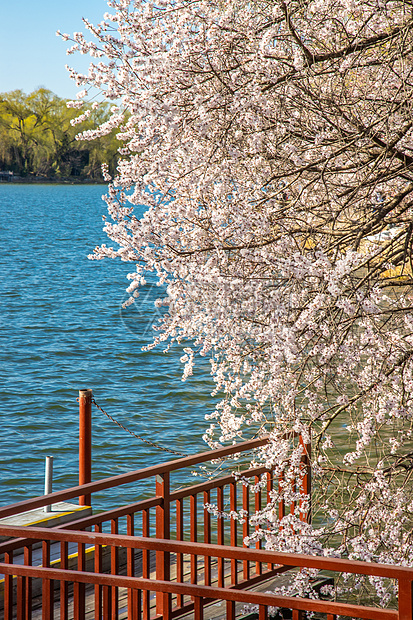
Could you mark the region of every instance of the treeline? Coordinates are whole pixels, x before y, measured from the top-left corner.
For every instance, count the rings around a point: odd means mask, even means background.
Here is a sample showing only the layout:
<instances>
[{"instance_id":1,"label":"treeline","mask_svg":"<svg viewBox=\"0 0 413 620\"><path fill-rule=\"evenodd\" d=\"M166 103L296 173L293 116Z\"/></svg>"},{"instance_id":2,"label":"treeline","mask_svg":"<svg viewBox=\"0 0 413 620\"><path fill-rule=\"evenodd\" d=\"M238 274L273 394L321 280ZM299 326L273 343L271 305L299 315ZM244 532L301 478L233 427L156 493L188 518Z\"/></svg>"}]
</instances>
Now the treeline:
<instances>
[{"instance_id":1,"label":"treeline","mask_svg":"<svg viewBox=\"0 0 413 620\"><path fill-rule=\"evenodd\" d=\"M12 171L14 175L33 180L47 179L54 180L73 179L102 181L101 168L102 163L108 164L110 173L114 172L118 156L117 150L119 143L114 132L90 142L82 140L76 140L75 136L82 131L95 128L110 117L110 104L104 105L95 110L87 104L80 111L66 106L67 100L59 97L46 88L40 88L29 94L25 94L22 89L0 94L0 171ZM69 122L87 109L90 109L90 116L80 124L73 126Z\"/></svg>"}]
</instances>

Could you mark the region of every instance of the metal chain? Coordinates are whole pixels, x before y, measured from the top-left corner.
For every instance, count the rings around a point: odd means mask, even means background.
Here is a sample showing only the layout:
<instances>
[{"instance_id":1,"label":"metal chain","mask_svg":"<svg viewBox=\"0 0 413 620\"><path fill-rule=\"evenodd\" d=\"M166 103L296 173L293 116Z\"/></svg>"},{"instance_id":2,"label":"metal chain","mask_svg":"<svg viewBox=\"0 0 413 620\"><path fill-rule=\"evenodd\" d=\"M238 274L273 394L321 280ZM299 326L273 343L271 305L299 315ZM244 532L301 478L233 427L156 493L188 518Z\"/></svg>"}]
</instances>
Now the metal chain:
<instances>
[{"instance_id":1,"label":"metal chain","mask_svg":"<svg viewBox=\"0 0 413 620\"><path fill-rule=\"evenodd\" d=\"M92 403L109 419L115 424L122 429L134 437L147 444L160 450L180 456L185 457L189 456L188 454L182 453L166 447L160 445L147 439L146 439L125 427L125 426L115 419L109 414L101 407L97 403L93 397L92 399Z\"/></svg>"}]
</instances>

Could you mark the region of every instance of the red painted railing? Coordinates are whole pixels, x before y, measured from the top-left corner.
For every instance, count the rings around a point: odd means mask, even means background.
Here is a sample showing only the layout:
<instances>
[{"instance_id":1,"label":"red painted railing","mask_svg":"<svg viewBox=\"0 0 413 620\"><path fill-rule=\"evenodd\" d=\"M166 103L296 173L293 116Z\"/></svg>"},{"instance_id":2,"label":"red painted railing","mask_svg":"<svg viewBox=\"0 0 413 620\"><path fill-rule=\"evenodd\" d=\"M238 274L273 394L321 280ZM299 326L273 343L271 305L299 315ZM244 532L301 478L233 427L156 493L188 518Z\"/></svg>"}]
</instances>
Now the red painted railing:
<instances>
[{"instance_id":1,"label":"red painted railing","mask_svg":"<svg viewBox=\"0 0 413 620\"><path fill-rule=\"evenodd\" d=\"M223 557L217 557L214 566L209 554L203 554L202 567L195 548L200 539L205 544L243 546L243 539L250 534L248 519L241 526L233 519L213 518L204 505L214 503L219 512L236 512L241 509L248 513L258 511L268 503L274 484L279 484L278 480L274 481L272 472L262 467L242 471L242 476L252 481L255 487L252 491L245 485L238 485L233 475L226 475L177 489L173 479L175 472L188 481L195 466L249 452L264 445L268 439L261 438L226 448L210 451L93 482L0 508L0 519L49 504L80 497L81 501L105 490L116 489L118 496L123 485L147 483L149 478L155 478L155 495L132 504L98 513L64 526L65 530L85 531L92 528L97 535L106 532L116 535L151 537L187 541L195 546L188 563L182 553L175 553L172 566L169 552L161 549L156 551L151 572L151 555L147 549L142 549L140 562L142 578L149 579L153 575L159 581L168 581L173 567L175 581L184 582L185 569L188 564L190 581L193 586L201 579L205 587L212 584L214 570L217 587L240 587L244 584L252 585L283 570L271 563L263 563L257 559L253 563L233 557L226 562ZM103 564L111 574L131 573L136 558L130 549L123 558L121 546L114 545L104 552L99 545L94 552L94 572L101 573ZM13 556L30 567L34 562L34 542L22 538L30 534L26 527L20 531L20 537L0 544L0 556L4 554L5 563L13 563ZM21 597L15 594L13 599L13 579L5 569L5 616L7 620L14 617L16 601L21 601ZM61 551L60 570L68 567L69 557L73 551L74 538L66 538ZM41 564L45 567L50 567L50 539L44 534ZM303 492L310 487L310 469L303 453L304 478L300 482ZM77 551L77 570L84 571L86 567L86 549L81 545ZM111 617L117 618L119 604L117 589L111 592ZM184 601L184 595L177 591L176 610L188 610L194 605ZM149 618L149 592L143 588L143 618ZM157 612L164 615L165 596L158 593L156 599ZM53 593L48 584L43 592L44 604L49 605ZM30 587L25 585L26 608L28 617L31 595ZM16 529L14 534L0 524L0 536L18 536ZM76 606L84 599L78 594L83 586L74 587ZM62 584L61 597L64 603L67 586ZM240 458L231 466L240 470ZM99 598L96 603L98 610L104 604ZM290 441L299 442L300 438L292 436ZM285 514L286 507L281 504L280 509ZM137 496L142 494L137 487Z\"/></svg>"},{"instance_id":2,"label":"red painted railing","mask_svg":"<svg viewBox=\"0 0 413 620\"><path fill-rule=\"evenodd\" d=\"M15 615L11 615L11 591L10 583L5 592L5 618L28 618L26 602L30 579L39 578L43 579L43 618L53 618L53 581L60 583L60 619L69 618L69 598L67 594L67 583L74 584L75 610L72 617L78 620L85 617L86 602L85 584L93 585L95 589L95 618L119 618L119 611L114 604L114 600L119 600L119 590L126 589L128 618L150 618L149 592L157 592L162 598L162 617L168 620L192 609L196 620L202 619L204 606L211 601L221 600L227 602L226 619L235 620L235 602L258 605L260 620L267 617L269 605L294 610L293 618L300 618L303 611L323 612L332 620L337 614L373 620L396 619L407 620L412 618L412 593L413 569L401 567L310 556L234 547L120 535L86 532L75 532L64 529L31 528L31 541L26 541L26 548L35 540L43 541L43 565L39 567L17 565L10 562L0 564L0 570L10 582L13 575L17 575L17 610ZM364 606L320 600L314 600L259 593L205 583L196 584L182 580L152 579L134 576L133 562L128 562L127 576L119 576L112 570L111 574L102 574L99 564L103 549L109 548L113 550L126 549L129 555L136 550L181 556L196 554L204 558L213 559L215 564L220 560L278 565L279 572L292 566L306 567L357 574L390 577L399 581L399 610L385 610ZM62 564L67 564L67 542L77 543L79 547L78 568L72 571L65 566L51 568L47 559L51 542L60 542L62 549ZM85 570L84 554L87 543L94 546L95 571ZM22 536L25 528L13 527L3 527L3 533L12 536ZM177 601L179 597L193 597L194 603L178 606ZM204 560L202 578L206 582L206 563Z\"/></svg>"},{"instance_id":3,"label":"red painted railing","mask_svg":"<svg viewBox=\"0 0 413 620\"><path fill-rule=\"evenodd\" d=\"M250 451L267 443L265 438L180 459L87 484L0 508L0 519L52 503L95 494L155 477L155 495L132 504L92 515L73 523L49 529L0 526L0 535L10 539L0 544L0 573L4 575L4 620L68 619L81 620L88 618L111 620L124 618L148 620L155 617L167 620L191 612L196 620L203 618L205 606L214 601L226 601L221 616L234 620L237 614L236 603L257 605L259 620L267 618L269 605L293 610L293 620L299 620L307 610L327 614L328 620L334 620L337 614L359 618L412 620L412 593L413 569L308 556L282 554L260 549L258 542L255 549L244 548L243 539L250 534L248 519L241 526L234 520L213 517L204 504L214 503L220 511L230 512L242 509L249 513L259 510L269 500L273 486L280 484L266 468L247 469L241 475L262 486L253 488L238 484L231 474L181 488L174 488L173 474L203 463ZM248 591L244 589L296 566L333 571L380 576L399 580L399 610L385 610L342 603L279 596ZM297 484L303 493L310 491L309 446L305 446L302 463L305 477ZM280 505L281 517L288 507ZM296 436L290 441L301 441ZM52 558L57 549L57 559Z\"/></svg>"}]
</instances>

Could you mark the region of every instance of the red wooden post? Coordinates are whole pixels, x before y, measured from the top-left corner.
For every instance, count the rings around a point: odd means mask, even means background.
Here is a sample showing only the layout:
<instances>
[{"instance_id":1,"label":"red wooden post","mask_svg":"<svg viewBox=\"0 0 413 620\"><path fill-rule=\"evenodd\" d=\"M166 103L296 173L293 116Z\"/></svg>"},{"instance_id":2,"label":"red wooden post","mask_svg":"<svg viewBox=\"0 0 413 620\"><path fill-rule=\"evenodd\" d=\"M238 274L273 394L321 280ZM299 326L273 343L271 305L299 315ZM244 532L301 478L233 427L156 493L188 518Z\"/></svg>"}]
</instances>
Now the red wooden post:
<instances>
[{"instance_id":1,"label":"red wooden post","mask_svg":"<svg viewBox=\"0 0 413 620\"><path fill-rule=\"evenodd\" d=\"M255 476L255 484L257 489L254 494L255 498L255 512L261 511L261 492L258 487L260 480L259 476ZM262 575L262 566L261 562L256 562L256 575ZM256 550L261 548L261 539L256 541L255 546ZM255 531L259 531L260 527L259 525L255 525Z\"/></svg>"},{"instance_id":2,"label":"red wooden post","mask_svg":"<svg viewBox=\"0 0 413 620\"><path fill-rule=\"evenodd\" d=\"M102 586L97 583L94 587L95 612L94 616L95 620L100 620L103 616L103 593ZM101 545L97 544L96 543L94 551L94 573L101 573L103 570L103 566L102 549ZM101 523L99 523L94 525L94 532L101 533L103 528Z\"/></svg>"},{"instance_id":3,"label":"red wooden post","mask_svg":"<svg viewBox=\"0 0 413 620\"><path fill-rule=\"evenodd\" d=\"M162 539L170 539L170 491L169 472L164 473L156 476L156 495L162 497L163 500L161 505L156 507L156 537ZM156 551L156 580L170 581L170 552ZM168 593L156 592L156 610L157 614L162 615L165 619L170 617L171 605L171 597Z\"/></svg>"},{"instance_id":4,"label":"red wooden post","mask_svg":"<svg viewBox=\"0 0 413 620\"><path fill-rule=\"evenodd\" d=\"M210 504L210 491L204 491L204 499L203 497L204 505L204 543L211 544L211 515L209 511L205 508L205 505ZM204 582L207 586L211 585L211 556L204 556Z\"/></svg>"},{"instance_id":5,"label":"red wooden post","mask_svg":"<svg viewBox=\"0 0 413 620\"><path fill-rule=\"evenodd\" d=\"M176 500L176 539L180 541L184 540L184 522L183 499ZM176 578L178 582L184 582L184 557L183 553L176 553ZM176 601L177 608L183 606L184 602L184 598L182 594L177 594Z\"/></svg>"},{"instance_id":6,"label":"red wooden post","mask_svg":"<svg viewBox=\"0 0 413 620\"><path fill-rule=\"evenodd\" d=\"M54 592L53 581L49 579L42 579L42 620L53 620L54 616ZM42 567L50 567L50 541L42 541Z\"/></svg>"},{"instance_id":7,"label":"red wooden post","mask_svg":"<svg viewBox=\"0 0 413 620\"><path fill-rule=\"evenodd\" d=\"M22 619L26 620L25 611L26 587L26 578L21 576L17 576L17 605L16 614L18 619Z\"/></svg>"},{"instance_id":8,"label":"red wooden post","mask_svg":"<svg viewBox=\"0 0 413 620\"><path fill-rule=\"evenodd\" d=\"M204 617L203 612L203 601L202 597L195 597L194 600L194 620L203 620Z\"/></svg>"},{"instance_id":9,"label":"red wooden post","mask_svg":"<svg viewBox=\"0 0 413 620\"><path fill-rule=\"evenodd\" d=\"M32 580L29 576L26 579L25 598L26 596L25 605L25 620L31 620L32 616ZM24 547L24 564L28 565L32 565L32 545L28 545ZM62 620L66 619L61 616Z\"/></svg>"},{"instance_id":10,"label":"red wooden post","mask_svg":"<svg viewBox=\"0 0 413 620\"><path fill-rule=\"evenodd\" d=\"M217 488L217 506L219 513L217 520L217 545L224 545L224 520L222 514L224 511L224 488L221 486ZM220 557L217 561L218 567L218 587L225 587L225 566L224 559Z\"/></svg>"},{"instance_id":11,"label":"red wooden post","mask_svg":"<svg viewBox=\"0 0 413 620\"><path fill-rule=\"evenodd\" d=\"M230 508L231 512L237 512L237 502L236 483L230 483ZM237 546L237 522L232 516L230 522L230 542L231 546ZM238 582L238 576L237 572L238 568L236 559L231 559L231 585L236 585Z\"/></svg>"},{"instance_id":12,"label":"red wooden post","mask_svg":"<svg viewBox=\"0 0 413 620\"><path fill-rule=\"evenodd\" d=\"M5 620L12 620L13 612L13 575L6 574L4 578L4 616ZM4 558L4 562L9 563L13 563L13 551L5 552Z\"/></svg>"},{"instance_id":13,"label":"red wooden post","mask_svg":"<svg viewBox=\"0 0 413 620\"><path fill-rule=\"evenodd\" d=\"M266 477L267 475L267 503L268 505L272 502L271 493L273 489L273 477L272 479L273 473L271 472L267 472ZM273 567L272 563L267 563L267 569L271 571ZM266 528L269 529L269 527Z\"/></svg>"},{"instance_id":14,"label":"red wooden post","mask_svg":"<svg viewBox=\"0 0 413 620\"><path fill-rule=\"evenodd\" d=\"M119 570L119 548L116 546L112 546L110 554L111 570L111 575L118 574ZM118 618L118 587L112 587L112 618ZM118 534L118 519L111 519L111 534Z\"/></svg>"},{"instance_id":15,"label":"red wooden post","mask_svg":"<svg viewBox=\"0 0 413 620\"><path fill-rule=\"evenodd\" d=\"M412 581L405 579L399 579L399 589L398 604L399 616L400 620L412 620L413 616L413 597L412 588L413 584Z\"/></svg>"},{"instance_id":16,"label":"red wooden post","mask_svg":"<svg viewBox=\"0 0 413 620\"><path fill-rule=\"evenodd\" d=\"M142 552L142 574L143 578L150 579L150 551L145 548ZM143 590L142 595L143 620L150 620L150 591L146 590ZM150 537L150 516L149 509L147 509L142 511L142 533L143 537Z\"/></svg>"},{"instance_id":17,"label":"red wooden post","mask_svg":"<svg viewBox=\"0 0 413 620\"><path fill-rule=\"evenodd\" d=\"M74 620L85 620L86 616L86 602L85 583L74 583ZM86 566L85 543L78 543L77 560L77 571L85 571Z\"/></svg>"},{"instance_id":18,"label":"red wooden post","mask_svg":"<svg viewBox=\"0 0 413 620\"><path fill-rule=\"evenodd\" d=\"M131 618L138 618L138 606L140 614L140 604L138 604L138 590L134 589L128 589L128 613ZM135 576L135 550L132 548L127 548L127 575L131 577ZM134 513L126 514L127 524L127 536L134 536Z\"/></svg>"},{"instance_id":19,"label":"red wooden post","mask_svg":"<svg viewBox=\"0 0 413 620\"><path fill-rule=\"evenodd\" d=\"M111 592L111 586L102 585L102 606L103 616L102 616L105 620L109 620L112 616L112 610L111 605L112 601Z\"/></svg>"},{"instance_id":20,"label":"red wooden post","mask_svg":"<svg viewBox=\"0 0 413 620\"><path fill-rule=\"evenodd\" d=\"M79 390L79 486L91 482L91 467L92 457L91 453L92 435L91 411L92 399L92 389ZM84 506L91 505L91 495L83 495L79 497L79 505Z\"/></svg>"},{"instance_id":21,"label":"red wooden post","mask_svg":"<svg viewBox=\"0 0 413 620\"><path fill-rule=\"evenodd\" d=\"M243 533L243 540L249 536L249 486L244 484L242 488L243 502L243 509L246 514L244 514ZM250 577L250 564L248 560L243 560L243 579L247 581ZM246 547L245 542L243 542L243 547Z\"/></svg>"},{"instance_id":22,"label":"red wooden post","mask_svg":"<svg viewBox=\"0 0 413 620\"><path fill-rule=\"evenodd\" d=\"M197 517L197 495L191 494L190 497L190 542L197 542L197 524L198 526ZM190 559L191 581L192 585L197 583L198 567L198 560L197 555L191 553Z\"/></svg>"},{"instance_id":23,"label":"red wooden post","mask_svg":"<svg viewBox=\"0 0 413 620\"><path fill-rule=\"evenodd\" d=\"M235 601L230 600L226 600L226 620L235 620L236 616L236 610Z\"/></svg>"},{"instance_id":24,"label":"red wooden post","mask_svg":"<svg viewBox=\"0 0 413 620\"><path fill-rule=\"evenodd\" d=\"M60 620L68 620L69 616L69 593L68 582L63 579L60 583ZM60 546L60 568L63 570L67 570L69 565L69 546L67 541L61 541Z\"/></svg>"}]
</instances>

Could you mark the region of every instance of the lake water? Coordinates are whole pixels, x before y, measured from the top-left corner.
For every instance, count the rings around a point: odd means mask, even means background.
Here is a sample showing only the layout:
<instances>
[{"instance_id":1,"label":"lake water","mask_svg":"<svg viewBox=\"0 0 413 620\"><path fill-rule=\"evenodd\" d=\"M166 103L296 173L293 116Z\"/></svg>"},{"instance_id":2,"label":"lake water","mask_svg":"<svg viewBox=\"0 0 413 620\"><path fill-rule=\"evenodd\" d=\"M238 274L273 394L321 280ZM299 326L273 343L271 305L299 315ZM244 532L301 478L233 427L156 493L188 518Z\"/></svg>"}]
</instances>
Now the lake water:
<instances>
[{"instance_id":1,"label":"lake water","mask_svg":"<svg viewBox=\"0 0 413 620\"><path fill-rule=\"evenodd\" d=\"M143 353L141 347L151 341L152 324L159 318L153 302L159 295L159 289L149 284L133 306L122 311L122 303L126 300L127 273L134 270L133 264L110 260L90 261L87 256L95 246L108 240L102 230L102 216L106 211L102 196L105 186L73 186L0 184L0 366L1 466L0 471L1 505L42 494L44 486L44 463L46 454L54 457L54 491L76 485L78 480L78 389L92 388L97 402L122 423L140 435L187 454L207 449L201 437L207 425L203 416L214 408L211 396L212 383L207 364L189 381L182 383L178 349L165 355L161 349ZM118 474L174 458L131 437L93 408L93 479ZM104 500L107 506L137 499L127 495Z\"/></svg>"}]
</instances>

